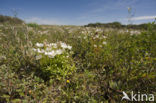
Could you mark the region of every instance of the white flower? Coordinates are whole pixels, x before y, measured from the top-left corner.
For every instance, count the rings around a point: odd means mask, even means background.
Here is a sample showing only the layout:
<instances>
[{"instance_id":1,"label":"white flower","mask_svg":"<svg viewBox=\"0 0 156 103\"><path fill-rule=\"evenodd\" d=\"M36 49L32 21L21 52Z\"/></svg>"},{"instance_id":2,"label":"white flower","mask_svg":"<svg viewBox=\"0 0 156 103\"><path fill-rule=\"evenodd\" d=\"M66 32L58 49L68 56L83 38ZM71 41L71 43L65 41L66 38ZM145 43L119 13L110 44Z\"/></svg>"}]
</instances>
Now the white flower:
<instances>
[{"instance_id":1,"label":"white flower","mask_svg":"<svg viewBox=\"0 0 156 103\"><path fill-rule=\"evenodd\" d=\"M42 49L41 51L38 47L38 49L33 48L33 51L40 53L44 53L45 51Z\"/></svg>"},{"instance_id":2,"label":"white flower","mask_svg":"<svg viewBox=\"0 0 156 103\"><path fill-rule=\"evenodd\" d=\"M50 51L52 49L48 47L47 46L46 51Z\"/></svg>"},{"instance_id":3,"label":"white flower","mask_svg":"<svg viewBox=\"0 0 156 103\"><path fill-rule=\"evenodd\" d=\"M51 43L46 45L49 47L57 48L57 44L55 43Z\"/></svg>"},{"instance_id":4,"label":"white flower","mask_svg":"<svg viewBox=\"0 0 156 103\"><path fill-rule=\"evenodd\" d=\"M68 45L68 49L70 49L71 51L72 48L73 47Z\"/></svg>"},{"instance_id":5,"label":"white flower","mask_svg":"<svg viewBox=\"0 0 156 103\"><path fill-rule=\"evenodd\" d=\"M71 49L73 47L69 45L68 45L65 43L60 43L62 48L65 49Z\"/></svg>"},{"instance_id":6,"label":"white flower","mask_svg":"<svg viewBox=\"0 0 156 103\"><path fill-rule=\"evenodd\" d=\"M37 52L40 53L44 53L45 52L42 48L41 51L38 47Z\"/></svg>"},{"instance_id":7,"label":"white flower","mask_svg":"<svg viewBox=\"0 0 156 103\"><path fill-rule=\"evenodd\" d=\"M99 38L99 35L96 35L95 38Z\"/></svg>"},{"instance_id":8,"label":"white flower","mask_svg":"<svg viewBox=\"0 0 156 103\"><path fill-rule=\"evenodd\" d=\"M85 34L85 31L82 31L82 34Z\"/></svg>"},{"instance_id":9,"label":"white flower","mask_svg":"<svg viewBox=\"0 0 156 103\"><path fill-rule=\"evenodd\" d=\"M41 43L36 43L36 46L39 47L43 47L45 45Z\"/></svg>"},{"instance_id":10,"label":"white flower","mask_svg":"<svg viewBox=\"0 0 156 103\"><path fill-rule=\"evenodd\" d=\"M106 45L108 43L104 41L103 44Z\"/></svg>"},{"instance_id":11,"label":"white flower","mask_svg":"<svg viewBox=\"0 0 156 103\"><path fill-rule=\"evenodd\" d=\"M49 51L51 52L44 52L46 56L47 55L54 55L56 53L53 51Z\"/></svg>"},{"instance_id":12,"label":"white flower","mask_svg":"<svg viewBox=\"0 0 156 103\"><path fill-rule=\"evenodd\" d=\"M103 36L104 39L108 37L104 36Z\"/></svg>"},{"instance_id":13,"label":"white flower","mask_svg":"<svg viewBox=\"0 0 156 103\"><path fill-rule=\"evenodd\" d=\"M55 51L50 51L52 52L45 52L45 56L46 55L51 58L54 58L56 55Z\"/></svg>"},{"instance_id":14,"label":"white flower","mask_svg":"<svg viewBox=\"0 0 156 103\"><path fill-rule=\"evenodd\" d=\"M37 57L36 55L36 60L38 60L42 58L42 55L38 55Z\"/></svg>"},{"instance_id":15,"label":"white flower","mask_svg":"<svg viewBox=\"0 0 156 103\"><path fill-rule=\"evenodd\" d=\"M48 55L49 55L49 52L46 52L43 54Z\"/></svg>"},{"instance_id":16,"label":"white flower","mask_svg":"<svg viewBox=\"0 0 156 103\"><path fill-rule=\"evenodd\" d=\"M38 50L34 48L32 50L36 52Z\"/></svg>"},{"instance_id":17,"label":"white flower","mask_svg":"<svg viewBox=\"0 0 156 103\"><path fill-rule=\"evenodd\" d=\"M72 46L65 44L67 43L59 42L61 47L63 48L61 49L57 49L58 47L58 43L54 43L46 44L45 45L45 50L38 47L43 47L44 45L45 44L40 43L36 43L36 45L38 48L37 49L33 48L33 52L34 51L38 53L42 53L50 58L54 58L57 54L58 55L62 54L65 49L72 49ZM37 60L43 57L40 56L37 56L36 58Z\"/></svg>"},{"instance_id":18,"label":"white flower","mask_svg":"<svg viewBox=\"0 0 156 103\"><path fill-rule=\"evenodd\" d=\"M64 43L61 43L61 47L65 49L69 47Z\"/></svg>"},{"instance_id":19,"label":"white flower","mask_svg":"<svg viewBox=\"0 0 156 103\"><path fill-rule=\"evenodd\" d=\"M53 47L56 48L57 48L57 44L53 44Z\"/></svg>"},{"instance_id":20,"label":"white flower","mask_svg":"<svg viewBox=\"0 0 156 103\"><path fill-rule=\"evenodd\" d=\"M94 44L94 47L96 47L98 46Z\"/></svg>"},{"instance_id":21,"label":"white flower","mask_svg":"<svg viewBox=\"0 0 156 103\"><path fill-rule=\"evenodd\" d=\"M55 51L57 55L58 53L58 55L62 54L63 51L60 49Z\"/></svg>"},{"instance_id":22,"label":"white flower","mask_svg":"<svg viewBox=\"0 0 156 103\"><path fill-rule=\"evenodd\" d=\"M85 39L88 37L84 36L84 40Z\"/></svg>"}]
</instances>

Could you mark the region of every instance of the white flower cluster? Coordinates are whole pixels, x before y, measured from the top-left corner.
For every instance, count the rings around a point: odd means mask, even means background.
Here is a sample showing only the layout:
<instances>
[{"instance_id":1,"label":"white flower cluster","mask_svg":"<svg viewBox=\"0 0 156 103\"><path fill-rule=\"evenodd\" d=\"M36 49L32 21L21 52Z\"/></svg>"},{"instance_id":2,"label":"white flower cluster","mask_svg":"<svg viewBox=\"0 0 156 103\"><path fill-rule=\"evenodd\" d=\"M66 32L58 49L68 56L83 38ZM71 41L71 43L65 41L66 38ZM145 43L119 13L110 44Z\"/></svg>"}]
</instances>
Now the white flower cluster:
<instances>
[{"instance_id":1,"label":"white flower cluster","mask_svg":"<svg viewBox=\"0 0 156 103\"><path fill-rule=\"evenodd\" d=\"M64 49L70 49L71 51L72 47L73 46L68 45L65 43L60 42L61 47Z\"/></svg>"},{"instance_id":2,"label":"white flower cluster","mask_svg":"<svg viewBox=\"0 0 156 103\"><path fill-rule=\"evenodd\" d=\"M45 45L41 43L36 43L36 46L39 47L43 47Z\"/></svg>"},{"instance_id":3,"label":"white flower cluster","mask_svg":"<svg viewBox=\"0 0 156 103\"><path fill-rule=\"evenodd\" d=\"M62 42L57 42L59 43L49 43L51 44L43 43L45 44L41 43L36 43L36 47L38 48L33 48L33 51L38 52L36 53L43 54L41 55L39 55L35 58L37 59L41 59L42 57L42 55L45 55L49 57L49 58L53 58L57 55L60 55L61 54L67 49L71 50L72 48L72 46L68 45L67 44Z\"/></svg>"}]
</instances>

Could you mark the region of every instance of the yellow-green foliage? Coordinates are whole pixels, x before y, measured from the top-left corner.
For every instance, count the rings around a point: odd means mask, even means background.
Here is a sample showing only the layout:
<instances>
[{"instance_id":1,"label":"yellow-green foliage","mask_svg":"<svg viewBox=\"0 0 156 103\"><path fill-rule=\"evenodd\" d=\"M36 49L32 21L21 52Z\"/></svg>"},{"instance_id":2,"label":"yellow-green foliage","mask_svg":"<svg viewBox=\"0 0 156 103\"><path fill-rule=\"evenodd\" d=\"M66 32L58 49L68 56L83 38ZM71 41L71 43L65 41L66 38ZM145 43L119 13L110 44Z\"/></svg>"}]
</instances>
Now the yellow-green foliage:
<instances>
[{"instance_id":1,"label":"yellow-green foliage","mask_svg":"<svg viewBox=\"0 0 156 103\"><path fill-rule=\"evenodd\" d=\"M70 74L71 76L72 74L76 69L74 65L72 64L73 62L71 58L67 57L65 53L64 54L58 55L53 58L48 58L50 57L45 56L41 59L40 60L40 73L42 77L48 80L49 79L63 80L69 78Z\"/></svg>"}]
</instances>

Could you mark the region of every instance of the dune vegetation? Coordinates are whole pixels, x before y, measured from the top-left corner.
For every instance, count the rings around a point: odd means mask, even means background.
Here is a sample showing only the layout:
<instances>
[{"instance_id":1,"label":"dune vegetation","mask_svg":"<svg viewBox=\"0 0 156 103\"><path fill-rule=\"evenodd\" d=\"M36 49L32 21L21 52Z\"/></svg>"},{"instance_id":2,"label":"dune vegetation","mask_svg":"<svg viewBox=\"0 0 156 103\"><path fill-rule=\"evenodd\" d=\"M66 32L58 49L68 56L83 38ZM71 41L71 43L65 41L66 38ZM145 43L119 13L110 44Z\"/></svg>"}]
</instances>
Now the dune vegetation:
<instances>
[{"instance_id":1,"label":"dune vegetation","mask_svg":"<svg viewBox=\"0 0 156 103\"><path fill-rule=\"evenodd\" d=\"M118 29L106 27L99 27L74 26L40 25L32 23L27 24L18 19L12 21L11 17L6 20L0 18L1 20L0 27L0 103L61 103L120 103L123 95L122 92L130 93L132 91L144 93L148 93L156 95L156 39L155 22L149 23L146 29L120 28ZM124 100L121 102L125 103L128 101Z\"/></svg>"}]
</instances>

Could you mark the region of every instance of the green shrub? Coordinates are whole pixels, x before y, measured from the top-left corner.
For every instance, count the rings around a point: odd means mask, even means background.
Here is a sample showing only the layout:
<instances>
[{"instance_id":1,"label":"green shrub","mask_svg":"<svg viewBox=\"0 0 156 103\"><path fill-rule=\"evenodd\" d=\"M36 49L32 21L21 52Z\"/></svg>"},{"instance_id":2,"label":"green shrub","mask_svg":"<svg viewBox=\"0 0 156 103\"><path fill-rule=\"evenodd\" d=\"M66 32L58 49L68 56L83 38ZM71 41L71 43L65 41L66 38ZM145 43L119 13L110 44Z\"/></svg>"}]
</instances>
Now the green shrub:
<instances>
[{"instance_id":1,"label":"green shrub","mask_svg":"<svg viewBox=\"0 0 156 103\"><path fill-rule=\"evenodd\" d=\"M39 27L38 24L34 23L28 23L28 25L27 23L28 27L38 28Z\"/></svg>"},{"instance_id":2,"label":"green shrub","mask_svg":"<svg viewBox=\"0 0 156 103\"><path fill-rule=\"evenodd\" d=\"M37 46L39 47L33 50L37 52L37 54L36 59L39 60L40 65L40 69L36 71L39 71L42 78L44 78L44 80L54 79L59 80L64 80L68 78L76 69L73 61L71 57L71 52L70 50L72 47L64 43L60 42L58 43L48 43L50 44L46 43L42 44L43 43L36 43L36 47Z\"/></svg>"}]
</instances>

